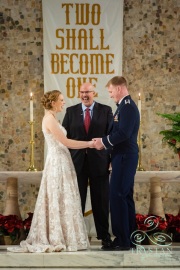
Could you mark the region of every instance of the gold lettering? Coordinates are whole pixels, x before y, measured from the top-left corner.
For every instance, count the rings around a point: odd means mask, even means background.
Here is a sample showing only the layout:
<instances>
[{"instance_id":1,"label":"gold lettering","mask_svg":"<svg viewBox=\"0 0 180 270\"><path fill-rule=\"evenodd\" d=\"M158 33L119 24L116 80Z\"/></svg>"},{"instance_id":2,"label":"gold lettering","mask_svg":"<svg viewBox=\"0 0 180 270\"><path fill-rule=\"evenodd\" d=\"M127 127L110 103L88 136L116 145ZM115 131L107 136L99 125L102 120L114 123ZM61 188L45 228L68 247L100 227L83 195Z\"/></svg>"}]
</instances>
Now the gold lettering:
<instances>
[{"instance_id":1,"label":"gold lettering","mask_svg":"<svg viewBox=\"0 0 180 270\"><path fill-rule=\"evenodd\" d=\"M97 37L95 38L93 34L95 29L91 28L87 30L82 28L78 30L74 28L70 29L57 29L56 32L56 38L60 39L60 44L55 46L58 51L63 49L70 50L109 50L109 45L105 46L104 41L105 40L104 35L104 29L99 29L99 36L100 40L99 44L95 44L95 40L97 43Z\"/></svg>"},{"instance_id":2,"label":"gold lettering","mask_svg":"<svg viewBox=\"0 0 180 270\"><path fill-rule=\"evenodd\" d=\"M65 8L66 20L66 24L69 25L70 23L70 16L69 15L70 11L69 7L73 7L73 4L62 4L62 8L66 7Z\"/></svg>"},{"instance_id":3,"label":"gold lettering","mask_svg":"<svg viewBox=\"0 0 180 270\"><path fill-rule=\"evenodd\" d=\"M90 4L75 4L76 8L76 24L79 25L86 25L90 23L92 23L93 25L97 25L101 22L100 21L101 8L99 4L94 4L93 3L92 8L90 12ZM91 21L90 18L90 13L91 15Z\"/></svg>"},{"instance_id":4,"label":"gold lettering","mask_svg":"<svg viewBox=\"0 0 180 270\"><path fill-rule=\"evenodd\" d=\"M88 55L86 54L81 54L80 56L79 65L80 71L79 69L80 74L84 74L84 75L88 73Z\"/></svg>"},{"instance_id":5,"label":"gold lettering","mask_svg":"<svg viewBox=\"0 0 180 270\"><path fill-rule=\"evenodd\" d=\"M101 47L100 45L100 50L109 50L109 45L106 47L104 47L104 29L100 29L100 43Z\"/></svg>"},{"instance_id":6,"label":"gold lettering","mask_svg":"<svg viewBox=\"0 0 180 270\"><path fill-rule=\"evenodd\" d=\"M67 97L70 98L74 98L75 96L75 85L76 87L74 78L70 77L67 79L66 87L67 91Z\"/></svg>"},{"instance_id":7,"label":"gold lettering","mask_svg":"<svg viewBox=\"0 0 180 270\"><path fill-rule=\"evenodd\" d=\"M90 74L113 74L115 70L111 68L112 63L113 65L114 54L104 54L106 55L98 54L79 54L51 54L51 72L54 74L58 74L56 73L63 74L80 74L85 75L89 73Z\"/></svg>"},{"instance_id":8,"label":"gold lettering","mask_svg":"<svg viewBox=\"0 0 180 270\"><path fill-rule=\"evenodd\" d=\"M80 49L83 50L81 49L87 50L87 31L85 29L81 29L79 30L78 39L78 49ZM82 45L83 42L83 47Z\"/></svg>"},{"instance_id":9,"label":"gold lettering","mask_svg":"<svg viewBox=\"0 0 180 270\"><path fill-rule=\"evenodd\" d=\"M75 34L76 30L77 29L66 29L67 34L66 41L67 39L67 44L66 49L68 50L73 49L71 50L75 50L76 46L75 47L76 36L76 32ZM71 46L70 44L70 39L72 42ZM72 30L72 34L71 32Z\"/></svg>"},{"instance_id":10,"label":"gold lettering","mask_svg":"<svg viewBox=\"0 0 180 270\"><path fill-rule=\"evenodd\" d=\"M74 65L75 67L73 58L77 58L78 60L78 54L71 54L70 57L70 70L72 74L76 74L79 73L79 69L78 68L75 72L74 70Z\"/></svg>"},{"instance_id":11,"label":"gold lettering","mask_svg":"<svg viewBox=\"0 0 180 270\"><path fill-rule=\"evenodd\" d=\"M64 48L64 39L65 38L61 37L60 32L64 33L64 29L56 29L56 38L59 38L61 43L60 42L60 46L57 46L56 44L56 49L59 49L60 50Z\"/></svg>"},{"instance_id":12,"label":"gold lettering","mask_svg":"<svg viewBox=\"0 0 180 270\"><path fill-rule=\"evenodd\" d=\"M104 64L103 55L101 54L90 54L90 63L91 67L90 70L90 74L102 74L106 73L104 71ZM95 64L96 63L98 64Z\"/></svg>"},{"instance_id":13,"label":"gold lettering","mask_svg":"<svg viewBox=\"0 0 180 270\"><path fill-rule=\"evenodd\" d=\"M93 77L88 78L86 77L77 77L76 79L72 77L69 77L67 80L66 85L67 93L67 97L69 98L73 98L75 97L75 93L77 93L77 97L80 98L79 91L80 87L83 83L88 82L92 83L92 84L96 89L96 84L98 80L97 78ZM96 98L98 95L98 93L96 93L95 96ZM75 80L77 79L77 84Z\"/></svg>"},{"instance_id":14,"label":"gold lettering","mask_svg":"<svg viewBox=\"0 0 180 270\"><path fill-rule=\"evenodd\" d=\"M93 25L98 25L100 22L101 8L99 4L93 4L92 6L92 10L91 14L92 12L92 17L91 21ZM97 13L97 16L94 15Z\"/></svg>"},{"instance_id":15,"label":"gold lettering","mask_svg":"<svg viewBox=\"0 0 180 270\"><path fill-rule=\"evenodd\" d=\"M87 4L75 4L76 6L76 24L79 25L87 25L89 22L89 12L90 14L89 7L91 5Z\"/></svg>"},{"instance_id":16,"label":"gold lettering","mask_svg":"<svg viewBox=\"0 0 180 270\"><path fill-rule=\"evenodd\" d=\"M64 74L69 74L69 69L66 69L66 72L65 69L65 64L68 64L68 60L67 62L66 57L68 59L69 58L69 54L61 54L61 56L60 54L61 58L59 62L61 67L60 70L61 72L59 73Z\"/></svg>"},{"instance_id":17,"label":"gold lettering","mask_svg":"<svg viewBox=\"0 0 180 270\"><path fill-rule=\"evenodd\" d=\"M56 74L59 73L59 55L57 54L51 54L51 72L52 74Z\"/></svg>"},{"instance_id":18,"label":"gold lettering","mask_svg":"<svg viewBox=\"0 0 180 270\"><path fill-rule=\"evenodd\" d=\"M65 72L65 64L67 64L67 62L66 57L68 60L69 55L67 54L63 54L57 55L59 54L51 54L51 73L54 74L60 73L61 74L69 74L69 70L68 68Z\"/></svg>"},{"instance_id":19,"label":"gold lettering","mask_svg":"<svg viewBox=\"0 0 180 270\"><path fill-rule=\"evenodd\" d=\"M93 29L89 29L90 37L89 36L90 42L90 50L98 50L99 48L98 44L96 47L93 47L93 39L94 41L93 33Z\"/></svg>"},{"instance_id":20,"label":"gold lettering","mask_svg":"<svg viewBox=\"0 0 180 270\"><path fill-rule=\"evenodd\" d=\"M96 89L96 81L97 83L98 79L94 77L85 78L87 77L80 78L82 77L77 77L78 85L77 83L78 95L77 97L80 98L79 90L81 85L86 82L90 82ZM96 98L98 95L98 93L96 93L95 96Z\"/></svg>"},{"instance_id":21,"label":"gold lettering","mask_svg":"<svg viewBox=\"0 0 180 270\"><path fill-rule=\"evenodd\" d=\"M114 63L112 62L114 61L110 60L111 56L113 60L114 58L114 54L106 54L106 72L107 74L111 74L115 73L113 68L112 72L111 70L110 72L110 64Z\"/></svg>"}]
</instances>

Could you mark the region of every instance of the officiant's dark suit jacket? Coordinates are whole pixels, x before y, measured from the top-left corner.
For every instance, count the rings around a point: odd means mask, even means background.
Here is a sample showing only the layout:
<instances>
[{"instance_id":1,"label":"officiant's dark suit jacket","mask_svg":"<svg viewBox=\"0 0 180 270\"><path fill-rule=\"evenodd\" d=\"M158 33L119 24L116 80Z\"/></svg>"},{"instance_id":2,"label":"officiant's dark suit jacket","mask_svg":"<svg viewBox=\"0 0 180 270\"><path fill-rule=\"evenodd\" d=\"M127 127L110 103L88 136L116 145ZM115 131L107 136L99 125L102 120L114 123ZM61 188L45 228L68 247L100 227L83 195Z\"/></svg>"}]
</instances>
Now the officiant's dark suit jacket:
<instances>
[{"instance_id":1,"label":"officiant's dark suit jacket","mask_svg":"<svg viewBox=\"0 0 180 270\"><path fill-rule=\"evenodd\" d=\"M107 150L99 150L87 148L87 149L74 150L70 149L70 151L77 175L81 199L83 213L85 209L85 204L87 192L88 179L89 181L92 207L98 239L102 239L107 236L108 230L109 200L109 172L110 156ZM67 137L71 139L88 141L92 139L92 138L101 137L108 135L108 130L109 126L112 121L113 117L112 110L110 106L105 105L95 102L93 109L91 122L87 135L84 126L84 121L82 107L81 103L67 108L65 116L62 124L65 128L67 132Z\"/></svg>"}]
</instances>

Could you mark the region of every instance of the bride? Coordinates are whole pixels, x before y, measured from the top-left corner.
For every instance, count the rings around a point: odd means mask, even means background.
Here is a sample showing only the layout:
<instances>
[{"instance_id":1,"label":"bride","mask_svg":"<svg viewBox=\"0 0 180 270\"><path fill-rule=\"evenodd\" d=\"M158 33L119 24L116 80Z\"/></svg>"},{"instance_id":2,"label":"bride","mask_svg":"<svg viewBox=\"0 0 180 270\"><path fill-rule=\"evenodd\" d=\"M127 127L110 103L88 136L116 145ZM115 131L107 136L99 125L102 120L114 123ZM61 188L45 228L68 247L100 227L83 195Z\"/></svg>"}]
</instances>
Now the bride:
<instances>
[{"instance_id":1,"label":"bride","mask_svg":"<svg viewBox=\"0 0 180 270\"><path fill-rule=\"evenodd\" d=\"M61 92L57 90L52 90L54 91L46 92L42 98L41 102L46 111L42 123L42 128L46 142L48 147L48 151L44 168L38 196L36 203L30 231L26 240L20 242L20 247L8 248L9 251L16 252L50 252L71 251L84 250L89 248L89 243L81 208L80 198L75 170L68 148L77 149L92 147L94 147L93 141L79 141L68 139L66 136L66 130L59 123L56 119L56 113L62 111L65 103Z\"/></svg>"}]
</instances>

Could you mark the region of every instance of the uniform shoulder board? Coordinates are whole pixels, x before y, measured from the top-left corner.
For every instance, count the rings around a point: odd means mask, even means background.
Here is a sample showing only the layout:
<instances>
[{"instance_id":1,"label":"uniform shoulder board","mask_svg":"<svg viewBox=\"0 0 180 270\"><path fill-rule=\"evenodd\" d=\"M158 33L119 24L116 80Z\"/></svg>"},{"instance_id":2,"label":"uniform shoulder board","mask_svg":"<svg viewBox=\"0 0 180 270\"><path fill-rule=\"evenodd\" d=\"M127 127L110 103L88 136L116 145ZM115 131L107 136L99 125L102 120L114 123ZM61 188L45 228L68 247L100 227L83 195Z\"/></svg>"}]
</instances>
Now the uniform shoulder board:
<instances>
[{"instance_id":1,"label":"uniform shoulder board","mask_svg":"<svg viewBox=\"0 0 180 270\"><path fill-rule=\"evenodd\" d=\"M129 104L128 103L130 104L130 99L125 99L125 104Z\"/></svg>"}]
</instances>

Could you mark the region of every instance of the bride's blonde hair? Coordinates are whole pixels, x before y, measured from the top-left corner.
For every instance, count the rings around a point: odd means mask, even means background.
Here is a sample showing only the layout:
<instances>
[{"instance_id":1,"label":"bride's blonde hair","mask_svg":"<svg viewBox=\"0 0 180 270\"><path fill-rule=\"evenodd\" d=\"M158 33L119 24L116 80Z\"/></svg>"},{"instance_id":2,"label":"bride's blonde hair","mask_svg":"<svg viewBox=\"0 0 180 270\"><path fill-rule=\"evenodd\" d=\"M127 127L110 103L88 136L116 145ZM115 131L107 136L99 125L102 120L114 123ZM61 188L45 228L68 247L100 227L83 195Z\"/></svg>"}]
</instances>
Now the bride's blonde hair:
<instances>
[{"instance_id":1,"label":"bride's blonde hair","mask_svg":"<svg viewBox=\"0 0 180 270\"><path fill-rule=\"evenodd\" d=\"M57 101L60 94L63 94L58 90L54 90L50 91L47 91L49 92L44 93L43 97L41 99L41 103L45 109L50 110L53 108L52 105L52 101Z\"/></svg>"}]
</instances>

